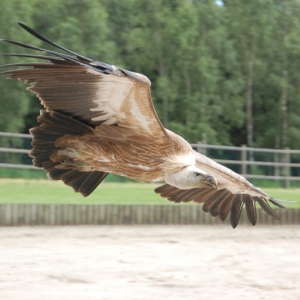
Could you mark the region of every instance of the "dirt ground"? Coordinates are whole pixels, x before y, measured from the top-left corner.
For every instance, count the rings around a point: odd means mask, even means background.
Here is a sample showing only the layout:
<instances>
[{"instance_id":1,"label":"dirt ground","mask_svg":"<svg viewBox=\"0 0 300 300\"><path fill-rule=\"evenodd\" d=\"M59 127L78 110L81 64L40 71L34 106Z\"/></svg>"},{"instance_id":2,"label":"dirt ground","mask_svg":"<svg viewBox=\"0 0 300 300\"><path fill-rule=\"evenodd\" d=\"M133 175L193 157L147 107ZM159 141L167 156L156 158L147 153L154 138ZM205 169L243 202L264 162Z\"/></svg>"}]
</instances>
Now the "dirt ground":
<instances>
[{"instance_id":1,"label":"dirt ground","mask_svg":"<svg viewBox=\"0 0 300 300\"><path fill-rule=\"evenodd\" d=\"M300 226L275 226L261 227L241 226L234 230L227 226L105 226L88 227L42 227L0 228L0 299L69 300L99 300L155 300L240 299L300 299Z\"/></svg>"}]
</instances>

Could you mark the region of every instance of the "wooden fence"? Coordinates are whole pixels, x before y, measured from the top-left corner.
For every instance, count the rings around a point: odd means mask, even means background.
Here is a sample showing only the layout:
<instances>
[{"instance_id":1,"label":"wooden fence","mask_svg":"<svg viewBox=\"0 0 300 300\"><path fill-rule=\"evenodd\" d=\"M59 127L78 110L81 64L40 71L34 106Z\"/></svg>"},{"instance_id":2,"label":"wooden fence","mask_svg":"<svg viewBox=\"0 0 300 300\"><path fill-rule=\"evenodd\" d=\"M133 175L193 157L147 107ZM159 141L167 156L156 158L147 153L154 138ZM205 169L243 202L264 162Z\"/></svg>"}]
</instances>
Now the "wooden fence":
<instances>
[{"instance_id":1,"label":"wooden fence","mask_svg":"<svg viewBox=\"0 0 300 300\"><path fill-rule=\"evenodd\" d=\"M131 225L162 224L184 224L188 225L197 224L210 225L223 223L217 218L215 218L206 213L202 212L202 207L198 205L72 205L68 204L64 205L58 204L47 205L39 204L0 204L0 226L25 226L48 225L52 226L59 225ZM274 219L269 216L261 209L257 209L258 215L258 224L263 225L287 225L300 224L300 209L275 209L280 217L279 221ZM244 210L239 224L249 224ZM230 223L227 219L225 223Z\"/></svg>"}]
</instances>

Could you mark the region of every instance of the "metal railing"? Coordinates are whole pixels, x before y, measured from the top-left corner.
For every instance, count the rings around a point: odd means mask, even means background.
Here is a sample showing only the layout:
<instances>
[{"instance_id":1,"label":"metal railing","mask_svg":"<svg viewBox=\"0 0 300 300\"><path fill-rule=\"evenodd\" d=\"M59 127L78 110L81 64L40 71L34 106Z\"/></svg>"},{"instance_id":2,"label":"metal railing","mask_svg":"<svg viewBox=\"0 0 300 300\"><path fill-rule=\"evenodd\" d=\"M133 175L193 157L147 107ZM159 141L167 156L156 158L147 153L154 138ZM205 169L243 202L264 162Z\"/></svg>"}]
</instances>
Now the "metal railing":
<instances>
[{"instance_id":1,"label":"metal railing","mask_svg":"<svg viewBox=\"0 0 300 300\"><path fill-rule=\"evenodd\" d=\"M275 149L259 148L247 147L245 144L240 147L232 146L210 145L199 142L196 144L191 144L194 149L201 153L210 157L220 164L229 165L236 165L240 166L239 173L246 178L277 180L285 180L285 187L290 187L290 181L300 181L300 150L282 149ZM263 174L254 174L258 171L262 171L254 168L255 167L271 167L273 170L271 175ZM224 159L224 151L231 151L239 152L235 159ZM268 154L269 161L263 161L256 158L257 154L261 154L259 153ZM220 158L208 152L213 149L218 150L224 150ZM292 176L293 173L297 173L298 176Z\"/></svg>"},{"instance_id":2,"label":"metal railing","mask_svg":"<svg viewBox=\"0 0 300 300\"><path fill-rule=\"evenodd\" d=\"M300 181L300 150L282 149L269 149L248 147L244 145L240 147L231 146L211 145L199 142L196 144L191 144L192 147L199 152L215 160L217 162L229 166L237 172L247 178L277 180L284 180L286 187L289 187L291 181ZM30 164L30 160L26 163L12 163L7 161L7 157L1 157L1 153L28 155L30 149L19 148L14 146L13 144L5 147L2 147L1 139L0 140L0 167L10 168L31 169L38 169ZM17 138L22 140L31 139L31 134L25 134L0 132L0 138L3 137L7 139L13 139ZM21 147L25 143L20 143ZM30 147L29 142L27 147Z\"/></svg>"},{"instance_id":3,"label":"metal railing","mask_svg":"<svg viewBox=\"0 0 300 300\"><path fill-rule=\"evenodd\" d=\"M25 169L34 169L39 170L35 166L27 164L20 164L3 162L2 163L0 159L0 167L10 168ZM25 149L6 147L1 147L1 142L0 144L0 154L3 153L25 154L29 154L30 149ZM0 137L15 138L27 139L31 139L33 137L29 134L13 133L4 132L0 132Z\"/></svg>"}]
</instances>

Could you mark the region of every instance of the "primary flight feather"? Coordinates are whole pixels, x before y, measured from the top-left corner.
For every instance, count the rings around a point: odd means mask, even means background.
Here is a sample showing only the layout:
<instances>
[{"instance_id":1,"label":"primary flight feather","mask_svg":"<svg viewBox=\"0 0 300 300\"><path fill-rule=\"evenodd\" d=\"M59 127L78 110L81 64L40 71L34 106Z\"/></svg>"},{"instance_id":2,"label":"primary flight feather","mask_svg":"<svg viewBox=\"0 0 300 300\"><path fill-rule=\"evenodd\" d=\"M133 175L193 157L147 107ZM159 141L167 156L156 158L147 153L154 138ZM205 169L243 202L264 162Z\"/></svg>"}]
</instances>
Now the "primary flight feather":
<instances>
[{"instance_id":1,"label":"primary flight feather","mask_svg":"<svg viewBox=\"0 0 300 300\"><path fill-rule=\"evenodd\" d=\"M40 48L9 40L4 41L26 48L47 53L49 56L26 54L0 54L4 56L14 56L36 58L40 62L11 64L0 67L12 67L16 66L25 68L5 71L0 74L8 78L23 80L30 85L28 89L36 94L45 108L38 118L39 126L29 130L33 137L32 144L33 148L30 152L34 165L47 171L51 179L62 181L84 196L88 196L105 178L110 173L141 181L153 182L164 181L167 183L155 189L155 192L171 201L203 203L203 211L219 217L223 222L230 212L230 224L236 228L244 203L248 219L253 226L257 222L256 201L271 217L279 218L268 202L283 207L280 203L250 183L243 177L203 155L193 150L189 143L178 135L165 128L160 121L153 106L150 93L151 85L150 81L146 76L95 60L85 57L56 44L24 24L18 23L21 27L37 38L68 53L66 54Z\"/></svg>"}]
</instances>

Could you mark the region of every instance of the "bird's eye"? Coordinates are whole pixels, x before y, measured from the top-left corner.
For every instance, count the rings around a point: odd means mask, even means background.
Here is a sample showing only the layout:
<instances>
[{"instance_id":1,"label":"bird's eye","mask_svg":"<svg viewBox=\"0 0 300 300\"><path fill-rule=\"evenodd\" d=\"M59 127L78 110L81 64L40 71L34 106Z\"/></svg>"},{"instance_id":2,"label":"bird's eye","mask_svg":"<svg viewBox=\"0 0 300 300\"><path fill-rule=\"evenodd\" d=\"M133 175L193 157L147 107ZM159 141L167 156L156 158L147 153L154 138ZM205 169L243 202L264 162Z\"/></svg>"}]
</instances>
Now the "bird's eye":
<instances>
[{"instance_id":1,"label":"bird's eye","mask_svg":"<svg viewBox=\"0 0 300 300\"><path fill-rule=\"evenodd\" d=\"M198 177L199 176L201 176L201 174L196 172L193 174Z\"/></svg>"}]
</instances>

